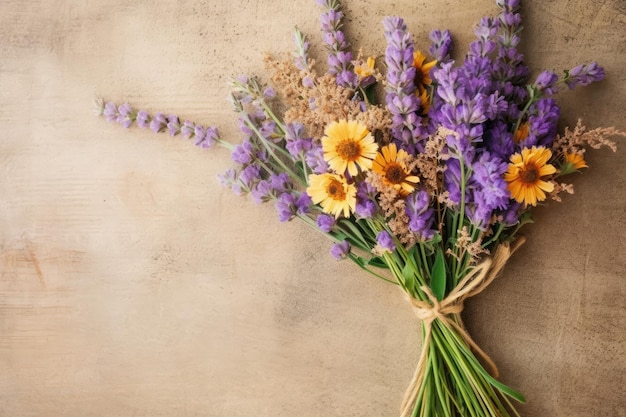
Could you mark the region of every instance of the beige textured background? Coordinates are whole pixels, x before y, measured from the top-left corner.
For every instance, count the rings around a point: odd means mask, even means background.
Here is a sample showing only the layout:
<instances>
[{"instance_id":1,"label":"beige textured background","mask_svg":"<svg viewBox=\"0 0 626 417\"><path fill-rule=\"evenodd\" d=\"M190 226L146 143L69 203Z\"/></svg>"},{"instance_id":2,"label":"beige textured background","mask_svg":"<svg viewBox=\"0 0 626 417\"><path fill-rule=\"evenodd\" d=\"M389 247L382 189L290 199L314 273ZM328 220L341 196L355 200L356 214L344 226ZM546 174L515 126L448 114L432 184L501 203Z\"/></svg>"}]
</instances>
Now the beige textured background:
<instances>
[{"instance_id":1,"label":"beige textured background","mask_svg":"<svg viewBox=\"0 0 626 417\"><path fill-rule=\"evenodd\" d=\"M272 206L259 206L220 187L214 177L231 165L226 150L201 151L183 140L136 129L128 131L92 116L91 101L96 96L172 113L205 124L218 123L224 136L238 142L234 116L225 101L228 79L240 73L262 74L262 53L289 51L294 24L310 35L319 54L319 9L313 0L158 1L88 0L0 0L0 416L136 416L395 416L418 355L419 327L396 289L361 274L352 264L335 262L328 254L328 242L296 223L279 224ZM592 169L575 179L576 195L537 211L535 224L526 229L529 241L510 263L502 277L468 305L466 317L473 336L500 365L503 380L525 393L529 402L520 408L524 416L626 416L626 292L625 288L626 252L626 143L618 154L600 150L588 156ZM533 70L562 69L596 59L607 68L607 80L598 86L560 95L567 124L582 116L590 127L614 125L626 130L626 1L622 0L526 1L523 49ZM450 28L455 35L458 56L462 56L479 17L496 12L493 0L394 0L345 0L348 35L368 53L384 53L381 17L392 14L404 16L417 41L424 49L431 28Z\"/></svg>"}]
</instances>

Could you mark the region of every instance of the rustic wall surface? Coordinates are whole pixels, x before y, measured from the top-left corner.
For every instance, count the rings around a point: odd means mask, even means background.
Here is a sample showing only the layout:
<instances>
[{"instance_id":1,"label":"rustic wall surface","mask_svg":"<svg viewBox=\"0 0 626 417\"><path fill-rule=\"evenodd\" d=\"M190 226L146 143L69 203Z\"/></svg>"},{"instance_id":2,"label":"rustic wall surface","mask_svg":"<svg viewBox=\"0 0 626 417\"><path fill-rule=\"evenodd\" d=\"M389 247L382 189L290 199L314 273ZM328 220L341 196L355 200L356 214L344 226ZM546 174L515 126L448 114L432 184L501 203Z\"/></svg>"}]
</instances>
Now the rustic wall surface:
<instances>
[{"instance_id":1,"label":"rustic wall surface","mask_svg":"<svg viewBox=\"0 0 626 417\"><path fill-rule=\"evenodd\" d=\"M327 241L298 223L279 224L272 206L256 206L250 199L237 197L217 183L215 176L230 166L229 154L223 149L201 151L184 140L137 129L125 130L92 115L91 99L98 96L208 124L219 124L223 136L237 142L236 118L226 101L228 79L241 73L263 75L263 54L289 52L295 24L314 40L313 54L321 55L317 4L312 0L163 1L3 0L0 11L0 416L136 417L179 416L395 416L419 354L419 325L397 290L329 257ZM528 240L493 286L470 302L465 314L471 333L499 365L503 380L525 393L529 402L520 408L524 416L626 416L626 288L626 142L616 154L603 150L588 155L591 169L575 179L576 194L536 211L536 223L527 228ZM566 69L596 59L606 67L607 79L594 87L560 94L565 126L581 116L589 127L612 126L625 129L626 91L626 2L622 0L532 0L524 3L524 52L533 71ZM383 15L403 15L418 44L426 49L429 30L451 28L457 43L457 57L462 57L479 18L496 12L494 0L393 0L345 0L346 28L354 46L370 54L384 54Z\"/></svg>"}]
</instances>

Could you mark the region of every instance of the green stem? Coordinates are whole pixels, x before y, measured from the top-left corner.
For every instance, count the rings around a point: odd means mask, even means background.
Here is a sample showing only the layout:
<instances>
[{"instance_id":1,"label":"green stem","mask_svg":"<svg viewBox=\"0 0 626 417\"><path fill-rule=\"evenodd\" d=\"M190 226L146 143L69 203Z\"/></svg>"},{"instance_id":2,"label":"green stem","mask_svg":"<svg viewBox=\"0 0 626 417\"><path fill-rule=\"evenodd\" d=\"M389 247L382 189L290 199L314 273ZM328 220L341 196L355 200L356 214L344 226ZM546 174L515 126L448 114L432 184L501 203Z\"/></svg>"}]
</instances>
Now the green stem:
<instances>
[{"instance_id":1,"label":"green stem","mask_svg":"<svg viewBox=\"0 0 626 417\"><path fill-rule=\"evenodd\" d=\"M494 234L488 241L483 243L482 246L483 248L487 248L490 244L496 241L497 241L505 227L504 223L500 222L498 225L498 229L497 230Z\"/></svg>"},{"instance_id":2,"label":"green stem","mask_svg":"<svg viewBox=\"0 0 626 417\"><path fill-rule=\"evenodd\" d=\"M399 269L397 262L395 262L390 253L383 254L383 258L388 266L393 275L401 287L406 293L411 294L411 290L408 288L407 284L406 279L403 274L401 269Z\"/></svg>"},{"instance_id":3,"label":"green stem","mask_svg":"<svg viewBox=\"0 0 626 417\"><path fill-rule=\"evenodd\" d=\"M459 159L461 174L461 198L459 214L459 221L458 226L455 222L455 227L453 231L455 237L458 235L458 231L464 227L465 219L465 201L466 183L469 176L471 172L466 172L466 168L465 166L464 159L461 155ZM453 281L453 286L456 286L459 281L462 277L460 274L462 272L459 268L460 263L457 263L454 270ZM458 252L459 257L462 255Z\"/></svg>"},{"instance_id":4,"label":"green stem","mask_svg":"<svg viewBox=\"0 0 626 417\"><path fill-rule=\"evenodd\" d=\"M309 176L310 174L308 170L308 165L306 162L305 155L302 153L300 157L300 160L302 164L302 170L303 176L305 180L306 184L304 185L308 186L309 184Z\"/></svg>"},{"instance_id":5,"label":"green stem","mask_svg":"<svg viewBox=\"0 0 626 417\"><path fill-rule=\"evenodd\" d=\"M433 365L433 373L437 376L442 376L444 371L439 368L440 364L439 361L440 357L436 354L436 350L435 346L431 343L431 358ZM437 395L441 400L449 398L449 393L444 391L442 387L441 378L435 377L435 388ZM450 411L449 404L442 404L442 410L445 417L452 417Z\"/></svg>"},{"instance_id":6,"label":"green stem","mask_svg":"<svg viewBox=\"0 0 626 417\"><path fill-rule=\"evenodd\" d=\"M280 147L276 147L273 143L267 141L260 132L257 127L250 119L247 113L241 111L241 116L242 116L247 126L254 131L262 145L263 145L268 152L273 161L281 167L289 176L297 181L304 186L306 186L306 181L304 181L302 177L295 172L288 166L284 163L282 159L275 154L274 149L281 149Z\"/></svg>"},{"instance_id":7,"label":"green stem","mask_svg":"<svg viewBox=\"0 0 626 417\"><path fill-rule=\"evenodd\" d=\"M467 386L461 373L459 367L459 358L455 356L454 360L450 357L451 351L451 347L444 338L443 330L439 329L439 328L434 321L432 329L432 342L438 346L438 351L446 363L452 379L456 382L456 386L459 390L459 403L467 405L471 417L478 417L473 407L475 404L471 401L467 391Z\"/></svg>"},{"instance_id":8,"label":"green stem","mask_svg":"<svg viewBox=\"0 0 626 417\"><path fill-rule=\"evenodd\" d=\"M523 119L533 103L539 98L536 93L535 89L529 86L528 89L529 93L529 97L528 101L519 116L516 122L514 130L511 133L515 134L519 128L521 124Z\"/></svg>"},{"instance_id":9,"label":"green stem","mask_svg":"<svg viewBox=\"0 0 626 417\"><path fill-rule=\"evenodd\" d=\"M219 138L216 140L217 144L228 150L232 153L232 151L234 151L236 147L232 144Z\"/></svg>"},{"instance_id":10,"label":"green stem","mask_svg":"<svg viewBox=\"0 0 626 417\"><path fill-rule=\"evenodd\" d=\"M414 258L407 252L405 247L400 242L396 240L396 249L395 253L400 257L403 266L408 266L412 270L415 281L418 285L414 285L413 288L409 288L406 284L406 278L402 269L394 268L395 270L394 275L398 280L403 282L403 289L408 293L421 299L425 299L425 294L418 288L421 286L426 285L425 275ZM381 231L386 230L392 237L394 235L385 223L378 219L369 219L366 223L374 235ZM392 270L392 264L397 264L390 256L385 256L386 263Z\"/></svg>"}]
</instances>

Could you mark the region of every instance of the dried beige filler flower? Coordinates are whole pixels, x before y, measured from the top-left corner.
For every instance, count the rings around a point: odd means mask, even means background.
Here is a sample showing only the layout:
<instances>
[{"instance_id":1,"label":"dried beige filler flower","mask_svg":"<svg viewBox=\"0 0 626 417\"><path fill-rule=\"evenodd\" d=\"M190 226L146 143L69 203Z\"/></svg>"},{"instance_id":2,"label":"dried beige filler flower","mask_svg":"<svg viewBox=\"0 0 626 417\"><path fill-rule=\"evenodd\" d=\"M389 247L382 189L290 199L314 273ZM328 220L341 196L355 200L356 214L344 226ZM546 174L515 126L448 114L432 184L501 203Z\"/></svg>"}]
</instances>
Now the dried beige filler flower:
<instances>
[{"instance_id":1,"label":"dried beige filler flower","mask_svg":"<svg viewBox=\"0 0 626 417\"><path fill-rule=\"evenodd\" d=\"M562 135L558 135L553 144L552 149L555 155L562 156L571 153L584 153L584 147L590 147L596 150L606 146L614 152L617 150L617 144L608 138L616 136L626 138L626 132L619 131L614 127L603 127L589 130L583 125L580 118L573 130L566 127Z\"/></svg>"},{"instance_id":2,"label":"dried beige filler flower","mask_svg":"<svg viewBox=\"0 0 626 417\"><path fill-rule=\"evenodd\" d=\"M363 111L359 100L354 100L354 91L338 85L335 78L329 74L318 76L313 70L301 71L296 67L291 56L286 55L284 59L278 61L266 55L265 64L272 73L272 80L279 92L290 106L285 112L284 118L286 123L297 121L303 124L308 134L315 139L322 138L325 128L331 123L341 119L355 120L362 124L376 136L377 141L385 143L389 141L391 120L388 110L378 106L369 106Z\"/></svg>"}]
</instances>

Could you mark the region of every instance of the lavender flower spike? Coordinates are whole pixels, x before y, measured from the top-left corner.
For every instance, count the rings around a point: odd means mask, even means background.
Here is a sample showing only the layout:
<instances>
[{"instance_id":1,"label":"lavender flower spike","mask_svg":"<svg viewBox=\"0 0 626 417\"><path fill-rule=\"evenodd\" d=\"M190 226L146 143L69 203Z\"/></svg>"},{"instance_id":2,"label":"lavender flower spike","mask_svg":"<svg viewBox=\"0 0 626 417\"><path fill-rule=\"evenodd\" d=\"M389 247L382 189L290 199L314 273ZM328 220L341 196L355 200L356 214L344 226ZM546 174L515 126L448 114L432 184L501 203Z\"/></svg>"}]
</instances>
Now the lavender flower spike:
<instances>
[{"instance_id":1,"label":"lavender flower spike","mask_svg":"<svg viewBox=\"0 0 626 417\"><path fill-rule=\"evenodd\" d=\"M405 211L409 218L409 230L417 234L422 239L427 240L433 237L436 231L433 229L434 225L434 209L429 206L430 202L430 196L426 191L421 190L413 193L407 197Z\"/></svg>"},{"instance_id":2,"label":"lavender flower spike","mask_svg":"<svg viewBox=\"0 0 626 417\"><path fill-rule=\"evenodd\" d=\"M387 85L386 104L392 116L392 135L396 143L402 148L414 152L415 138L420 138L423 134L422 119L419 115L420 101L415 93L417 88L415 84L416 70L413 65L414 57L414 44L403 20L398 17L388 17L383 20L386 40L388 44L385 57L388 69L387 74Z\"/></svg>"},{"instance_id":3,"label":"lavender flower spike","mask_svg":"<svg viewBox=\"0 0 626 417\"><path fill-rule=\"evenodd\" d=\"M103 116L110 122L115 122L128 129L134 122L141 128L149 128L156 133L160 133L166 131L172 136L181 135L188 139L195 139L195 145L206 149L215 143L222 143L218 131L216 127L209 127L205 128L188 121L181 123L179 118L175 115L166 116L162 113L157 113L153 116L144 110L138 111L134 109L127 103L118 106L113 102L105 102L100 98L94 101L95 105L95 114L99 116Z\"/></svg>"},{"instance_id":4,"label":"lavender flower spike","mask_svg":"<svg viewBox=\"0 0 626 417\"><path fill-rule=\"evenodd\" d=\"M542 91L549 95L553 95L558 91L558 87L556 85L558 80L558 76L554 72L545 70L536 78L535 85L539 91Z\"/></svg>"},{"instance_id":5,"label":"lavender flower spike","mask_svg":"<svg viewBox=\"0 0 626 417\"><path fill-rule=\"evenodd\" d=\"M429 49L430 54L439 62L446 62L450 60L450 55L452 48L452 39L450 31L446 30L442 32L439 30L435 30L430 33L430 39L432 43Z\"/></svg>"},{"instance_id":6,"label":"lavender flower spike","mask_svg":"<svg viewBox=\"0 0 626 417\"><path fill-rule=\"evenodd\" d=\"M284 193L276 200L276 208L278 212L279 217L279 221L284 222L289 221L294 218L298 211L297 203L295 195L290 193Z\"/></svg>"},{"instance_id":7,"label":"lavender flower spike","mask_svg":"<svg viewBox=\"0 0 626 417\"><path fill-rule=\"evenodd\" d=\"M297 28L295 30L294 39L296 48L294 52L294 61L297 68L302 71L306 71L309 70L309 60L308 55L310 47L310 43L306 39L305 35Z\"/></svg>"},{"instance_id":8,"label":"lavender flower spike","mask_svg":"<svg viewBox=\"0 0 626 417\"><path fill-rule=\"evenodd\" d=\"M330 52L327 61L330 73L336 76L337 84L343 87L354 89L358 86L358 77L353 70L352 59L352 54L348 50L348 45L344 34L341 30L342 24L343 13L339 10L341 6L339 0L317 0L318 4L327 10L322 14L320 19L325 42Z\"/></svg>"},{"instance_id":9,"label":"lavender flower spike","mask_svg":"<svg viewBox=\"0 0 626 417\"><path fill-rule=\"evenodd\" d=\"M576 85L586 86L594 82L600 81L605 78L605 73L603 67L599 66L595 61L587 65L579 65L567 72L564 81L570 89L574 89Z\"/></svg>"}]
</instances>

